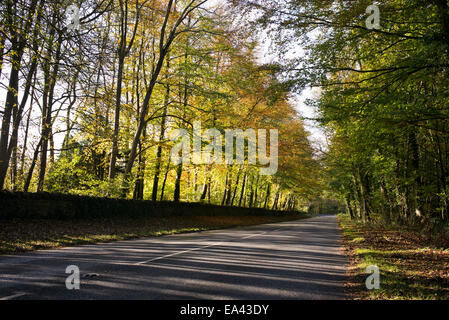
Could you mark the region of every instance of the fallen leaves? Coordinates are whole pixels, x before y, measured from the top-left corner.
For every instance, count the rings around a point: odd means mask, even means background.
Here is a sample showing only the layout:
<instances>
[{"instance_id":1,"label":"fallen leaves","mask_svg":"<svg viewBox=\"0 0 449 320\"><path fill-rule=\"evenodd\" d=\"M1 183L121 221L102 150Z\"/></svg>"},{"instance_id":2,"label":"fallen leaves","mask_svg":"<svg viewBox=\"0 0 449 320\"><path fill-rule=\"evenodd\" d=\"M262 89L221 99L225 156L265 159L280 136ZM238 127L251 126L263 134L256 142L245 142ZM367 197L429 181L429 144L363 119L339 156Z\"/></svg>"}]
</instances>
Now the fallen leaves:
<instances>
[{"instance_id":1,"label":"fallen leaves","mask_svg":"<svg viewBox=\"0 0 449 320\"><path fill-rule=\"evenodd\" d=\"M345 238L345 249L350 259L350 267L348 271L348 280L346 284L347 293L353 299L449 299L449 251L447 247L447 238L437 242L435 238L421 235L411 230L401 230L377 226L373 224L366 225L352 221L347 217L341 215L339 219ZM377 264L381 271L381 290L368 291L364 284L366 277L363 267L369 264Z\"/></svg>"}]
</instances>

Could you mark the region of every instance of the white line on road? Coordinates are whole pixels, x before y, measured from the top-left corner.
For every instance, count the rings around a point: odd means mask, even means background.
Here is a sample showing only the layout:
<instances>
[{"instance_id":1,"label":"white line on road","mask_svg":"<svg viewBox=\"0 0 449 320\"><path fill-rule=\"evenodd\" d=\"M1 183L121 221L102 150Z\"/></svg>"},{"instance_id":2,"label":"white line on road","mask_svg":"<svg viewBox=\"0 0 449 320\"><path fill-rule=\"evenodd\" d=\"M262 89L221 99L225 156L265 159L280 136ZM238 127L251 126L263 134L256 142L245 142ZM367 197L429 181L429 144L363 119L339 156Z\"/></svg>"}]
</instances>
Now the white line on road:
<instances>
[{"instance_id":1,"label":"white line on road","mask_svg":"<svg viewBox=\"0 0 449 320\"><path fill-rule=\"evenodd\" d=\"M201 247L187 250L182 251L166 255L158 257L144 261L136 263L135 265L140 265L155 261L170 257L186 253L203 249L219 245L223 243L224 242L220 242L218 243L214 243L214 244Z\"/></svg>"},{"instance_id":2,"label":"white line on road","mask_svg":"<svg viewBox=\"0 0 449 320\"><path fill-rule=\"evenodd\" d=\"M11 300L12 300L19 297L26 295L28 294L26 293L18 293L14 295L13 295L0 298L0 301Z\"/></svg>"},{"instance_id":3,"label":"white line on road","mask_svg":"<svg viewBox=\"0 0 449 320\"><path fill-rule=\"evenodd\" d=\"M267 233L268 232L263 232L263 233L252 235L241 238L241 240L249 239L254 237L262 235Z\"/></svg>"},{"instance_id":4,"label":"white line on road","mask_svg":"<svg viewBox=\"0 0 449 320\"><path fill-rule=\"evenodd\" d=\"M276 232L282 229L283 228L277 228L279 229L272 230L257 234L251 235L241 238L241 240L249 239L255 237L266 234L269 232L272 233Z\"/></svg>"},{"instance_id":5,"label":"white line on road","mask_svg":"<svg viewBox=\"0 0 449 320\"><path fill-rule=\"evenodd\" d=\"M186 253L200 250L220 245L224 243L225 242L219 242L213 244L200 247L187 250L181 251L166 255L154 258L140 262L133 264L136 265L141 265L159 260L179 255ZM239 239L242 240L249 239L255 237L263 235L269 232L275 232L281 229L281 228L275 230L263 232L264 233L255 234L241 238Z\"/></svg>"}]
</instances>

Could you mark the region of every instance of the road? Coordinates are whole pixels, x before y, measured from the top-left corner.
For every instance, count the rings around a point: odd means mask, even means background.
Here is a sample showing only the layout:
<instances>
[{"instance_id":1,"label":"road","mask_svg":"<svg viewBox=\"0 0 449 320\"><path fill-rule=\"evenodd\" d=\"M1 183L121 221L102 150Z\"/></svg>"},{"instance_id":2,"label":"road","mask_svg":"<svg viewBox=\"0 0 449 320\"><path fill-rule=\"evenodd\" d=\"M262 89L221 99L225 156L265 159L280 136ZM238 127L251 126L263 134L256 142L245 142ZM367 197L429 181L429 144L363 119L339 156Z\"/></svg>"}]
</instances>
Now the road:
<instances>
[{"instance_id":1,"label":"road","mask_svg":"<svg viewBox=\"0 0 449 320\"><path fill-rule=\"evenodd\" d=\"M341 251L340 234L335 216L321 216L310 219L240 228L159 237L39 251L26 254L0 257L0 299L162 299L251 299L255 300L280 299L344 299L343 284L347 261ZM79 290L68 290L64 282L68 276L65 272L68 265L77 265L81 273Z\"/></svg>"}]
</instances>

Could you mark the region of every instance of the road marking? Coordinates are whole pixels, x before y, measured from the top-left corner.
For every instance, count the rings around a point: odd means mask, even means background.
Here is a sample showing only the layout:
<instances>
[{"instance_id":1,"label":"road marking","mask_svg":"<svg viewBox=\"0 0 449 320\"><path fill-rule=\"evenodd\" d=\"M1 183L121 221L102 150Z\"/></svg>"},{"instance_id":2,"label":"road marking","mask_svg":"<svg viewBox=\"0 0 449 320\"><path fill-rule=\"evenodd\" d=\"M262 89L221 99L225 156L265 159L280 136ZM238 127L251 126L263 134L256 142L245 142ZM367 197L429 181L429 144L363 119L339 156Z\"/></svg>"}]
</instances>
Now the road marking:
<instances>
[{"instance_id":1,"label":"road marking","mask_svg":"<svg viewBox=\"0 0 449 320\"><path fill-rule=\"evenodd\" d=\"M261 233L248 236L241 238L241 240L249 239L255 237L269 233L269 232L272 233L276 232L282 229L283 228L278 228L278 229L266 231Z\"/></svg>"},{"instance_id":2,"label":"road marking","mask_svg":"<svg viewBox=\"0 0 449 320\"><path fill-rule=\"evenodd\" d=\"M0 301L10 300L23 296L28 294L26 293L20 293L13 295L0 298Z\"/></svg>"},{"instance_id":3,"label":"road marking","mask_svg":"<svg viewBox=\"0 0 449 320\"><path fill-rule=\"evenodd\" d=\"M269 231L261 233L260 234L256 234L248 236L241 238L241 240L249 239L254 237L262 235L267 233Z\"/></svg>"},{"instance_id":4,"label":"road marking","mask_svg":"<svg viewBox=\"0 0 449 320\"><path fill-rule=\"evenodd\" d=\"M186 253L194 251L196 251L204 249L222 244L224 242L218 242L220 243L215 243L211 245L203 246L204 247L195 248L178 252L177 252L159 257L136 263L134 264L136 265L140 265L159 260L170 257Z\"/></svg>"},{"instance_id":5,"label":"road marking","mask_svg":"<svg viewBox=\"0 0 449 320\"><path fill-rule=\"evenodd\" d=\"M140 262L133 264L136 265L141 265L152 262L156 261L175 256L190 252L197 251L208 248L220 245L224 243L225 242L219 242L213 244L200 247L187 250L181 251L166 255L154 258ZM239 239L240 240L250 239L251 238L263 235L269 232L275 232L281 229L281 228L278 229L264 232L247 236Z\"/></svg>"}]
</instances>

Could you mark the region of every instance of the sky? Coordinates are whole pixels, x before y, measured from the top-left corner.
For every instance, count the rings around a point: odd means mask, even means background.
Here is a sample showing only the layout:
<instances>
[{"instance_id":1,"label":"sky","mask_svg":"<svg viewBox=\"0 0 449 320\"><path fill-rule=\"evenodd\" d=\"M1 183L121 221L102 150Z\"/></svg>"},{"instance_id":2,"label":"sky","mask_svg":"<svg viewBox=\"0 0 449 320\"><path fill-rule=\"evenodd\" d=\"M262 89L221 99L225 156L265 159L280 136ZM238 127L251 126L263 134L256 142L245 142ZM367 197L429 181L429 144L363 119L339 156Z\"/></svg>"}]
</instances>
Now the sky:
<instances>
[{"instance_id":1,"label":"sky","mask_svg":"<svg viewBox=\"0 0 449 320\"><path fill-rule=\"evenodd\" d=\"M318 147L325 148L326 144L326 137L322 128L320 128L314 121L306 119L316 118L317 114L315 108L307 105L306 100L318 97L319 93L319 89L313 88L307 88L300 92L294 93L291 102L301 117L306 118L303 120L307 131L309 131L311 135L309 138L313 145ZM257 57L259 63L268 63L275 62L277 59L276 54L272 52L270 38L266 33L262 32L259 36L259 45L257 49ZM301 55L304 51L299 45L291 51Z\"/></svg>"}]
</instances>

